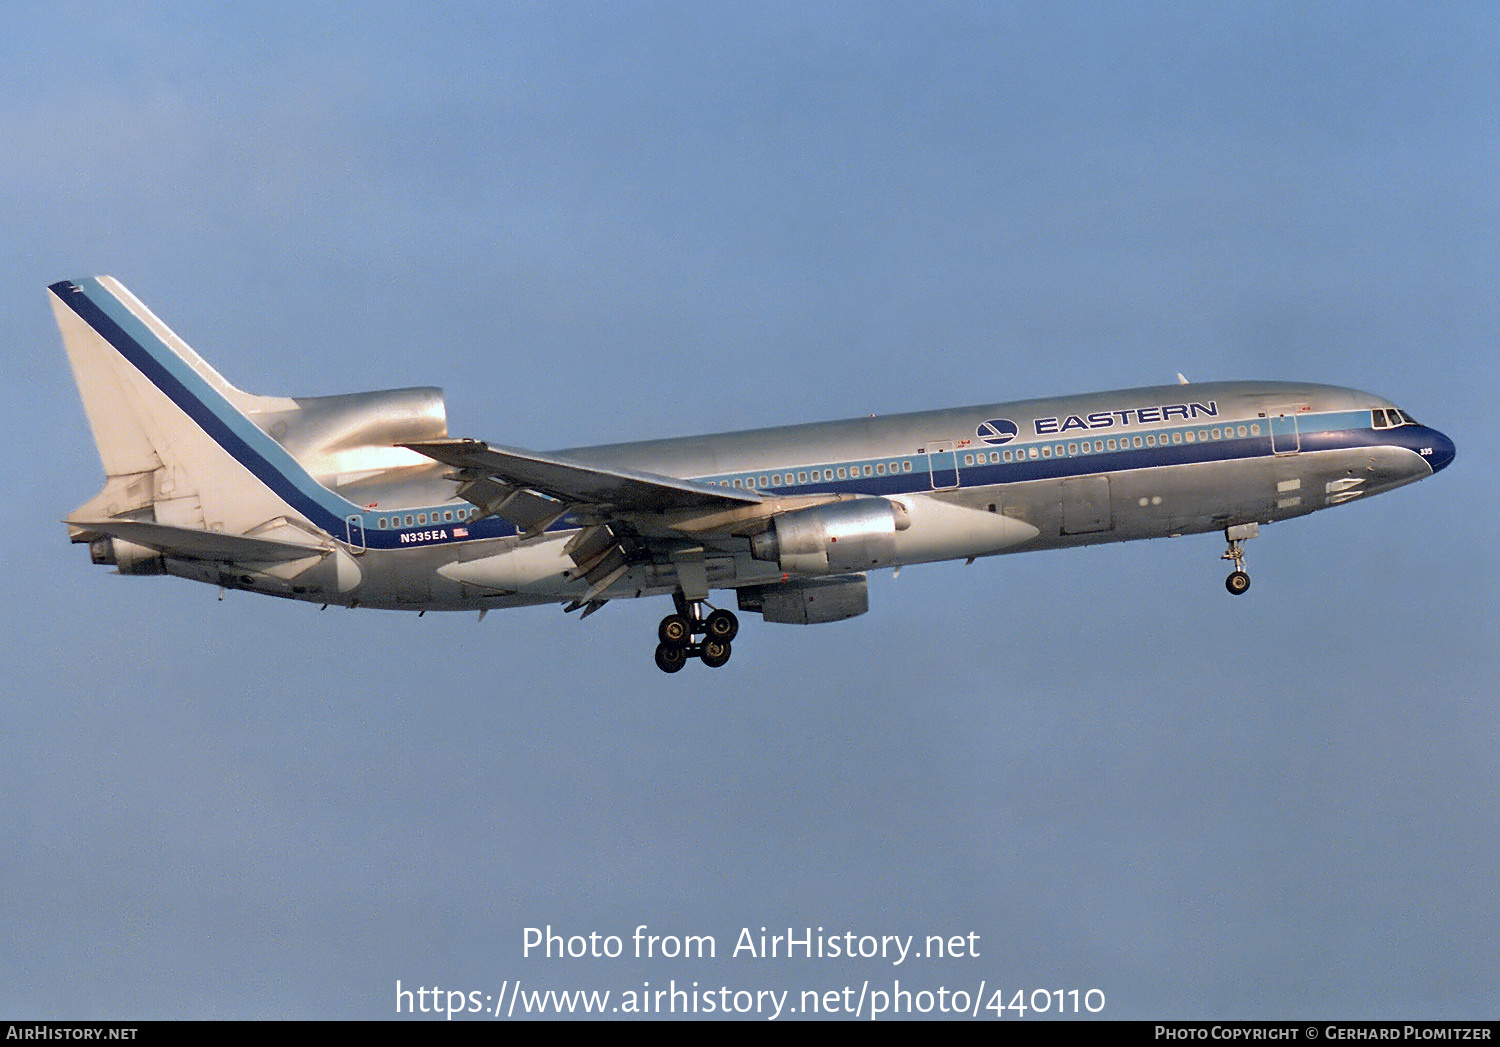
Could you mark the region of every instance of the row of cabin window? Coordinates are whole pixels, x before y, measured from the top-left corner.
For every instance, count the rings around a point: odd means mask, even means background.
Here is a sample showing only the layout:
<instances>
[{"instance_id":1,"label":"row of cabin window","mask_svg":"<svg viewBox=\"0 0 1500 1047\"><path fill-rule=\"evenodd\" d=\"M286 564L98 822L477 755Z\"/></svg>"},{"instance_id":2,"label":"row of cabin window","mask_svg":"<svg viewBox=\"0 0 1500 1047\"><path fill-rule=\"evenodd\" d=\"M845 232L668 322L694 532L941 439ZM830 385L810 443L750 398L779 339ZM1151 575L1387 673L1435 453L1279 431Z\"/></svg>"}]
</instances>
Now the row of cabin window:
<instances>
[{"instance_id":1,"label":"row of cabin window","mask_svg":"<svg viewBox=\"0 0 1500 1047\"><path fill-rule=\"evenodd\" d=\"M802 470L795 472L769 474L717 481L718 485L728 487L762 488L843 479L911 473L913 468L911 460L901 460L856 466Z\"/></svg>"},{"instance_id":2,"label":"row of cabin window","mask_svg":"<svg viewBox=\"0 0 1500 1047\"><path fill-rule=\"evenodd\" d=\"M816 469L792 474L765 474L738 479L718 481L721 486L756 488L778 487L795 483L817 482L821 480L843 479L912 472L912 463L909 459L862 466ZM1112 439L1089 442L1037 446L987 454L988 461L993 464L1031 459L1148 447L1165 446L1168 442L1168 433ZM1170 434L1170 443L1177 444L1260 435L1262 427L1255 423L1248 426L1244 425L1197 430L1177 431ZM971 466L985 463L986 455L969 453L964 455L964 465Z\"/></svg>"},{"instance_id":3,"label":"row of cabin window","mask_svg":"<svg viewBox=\"0 0 1500 1047\"><path fill-rule=\"evenodd\" d=\"M1031 459L1058 457L1146 447L1166 446L1169 441L1169 434L1163 433L1074 443L1036 446L1001 452L990 452L987 457L988 462L994 464ZM1260 435L1261 427L1256 423L1248 426L1244 425L1199 430L1177 431L1170 434L1170 444L1177 444ZM986 463L986 454L965 454L963 463L967 466Z\"/></svg>"},{"instance_id":4,"label":"row of cabin window","mask_svg":"<svg viewBox=\"0 0 1500 1047\"><path fill-rule=\"evenodd\" d=\"M430 513L407 514L404 518L404 527L422 526L432 524L460 522L479 513L478 509L461 509L455 510L434 511ZM383 516L378 519L378 529L403 526L402 517L396 516L388 518Z\"/></svg>"},{"instance_id":5,"label":"row of cabin window","mask_svg":"<svg viewBox=\"0 0 1500 1047\"><path fill-rule=\"evenodd\" d=\"M913 467L910 459L859 466L817 469L796 472L796 483L818 482L820 471L822 480L843 479L912 472ZM988 461L993 464L1023 460L1028 456L1032 459L1091 453L1090 441L1079 443L1060 444L989 453ZM449 510L405 515L404 525L408 527L459 521L478 514L478 510ZM1129 438L1092 441L1092 453L1159 445L1156 433ZM1261 434L1259 424L1197 430L1196 440L1204 441ZM793 483L793 474L788 472L732 480L733 487L775 487ZM1195 433L1190 430L1173 432L1170 439L1173 444L1195 443ZM402 517L379 517L379 529L402 525ZM964 456L965 467L984 463L986 455L969 453ZM1160 445L1167 445L1167 434L1160 434ZM720 486L731 486L731 481L719 481Z\"/></svg>"}]
</instances>

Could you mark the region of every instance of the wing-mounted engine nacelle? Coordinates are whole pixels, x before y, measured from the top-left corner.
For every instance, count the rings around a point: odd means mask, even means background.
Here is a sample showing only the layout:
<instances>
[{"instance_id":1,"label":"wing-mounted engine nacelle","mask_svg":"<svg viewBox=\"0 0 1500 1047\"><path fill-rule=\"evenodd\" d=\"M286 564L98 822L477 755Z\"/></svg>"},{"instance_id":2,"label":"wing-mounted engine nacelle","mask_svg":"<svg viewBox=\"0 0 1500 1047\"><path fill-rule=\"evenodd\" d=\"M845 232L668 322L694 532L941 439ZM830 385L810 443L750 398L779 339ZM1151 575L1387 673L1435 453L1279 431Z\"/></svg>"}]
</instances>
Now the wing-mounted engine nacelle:
<instances>
[{"instance_id":1,"label":"wing-mounted engine nacelle","mask_svg":"<svg viewBox=\"0 0 1500 1047\"><path fill-rule=\"evenodd\" d=\"M801 574L841 574L892 565L895 561L896 533L910 527L910 518L903 507L884 498L860 498L781 513L771 518L771 528L751 538L752 557L777 563L784 571Z\"/></svg>"},{"instance_id":2,"label":"wing-mounted engine nacelle","mask_svg":"<svg viewBox=\"0 0 1500 1047\"><path fill-rule=\"evenodd\" d=\"M162 575L166 573L164 561L160 551L132 543L116 537L100 537L89 541L90 560L97 565L115 565L119 574L141 576Z\"/></svg>"},{"instance_id":3,"label":"wing-mounted engine nacelle","mask_svg":"<svg viewBox=\"0 0 1500 1047\"><path fill-rule=\"evenodd\" d=\"M736 591L740 611L759 612L767 622L790 624L817 624L839 621L864 614L869 607L867 578L862 574L852 576L799 579L782 584L742 588Z\"/></svg>"}]
</instances>

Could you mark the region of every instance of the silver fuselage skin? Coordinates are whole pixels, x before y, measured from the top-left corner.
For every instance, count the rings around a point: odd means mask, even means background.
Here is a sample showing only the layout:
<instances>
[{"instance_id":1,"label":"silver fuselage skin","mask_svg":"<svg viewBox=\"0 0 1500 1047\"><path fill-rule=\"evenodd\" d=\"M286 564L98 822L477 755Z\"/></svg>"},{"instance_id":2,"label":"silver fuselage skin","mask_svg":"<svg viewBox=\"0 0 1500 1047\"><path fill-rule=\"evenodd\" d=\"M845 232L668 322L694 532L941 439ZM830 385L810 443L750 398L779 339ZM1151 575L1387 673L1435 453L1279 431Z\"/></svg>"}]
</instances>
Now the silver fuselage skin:
<instances>
[{"instance_id":1,"label":"silver fuselage skin","mask_svg":"<svg viewBox=\"0 0 1500 1047\"><path fill-rule=\"evenodd\" d=\"M789 586L885 567L1222 530L1237 533L1399 487L1446 467L1454 458L1453 442L1376 395L1334 386L1270 382L1182 384L559 451L549 467L576 485L568 513L531 524L474 494L475 471L440 464L448 429L440 391L417 389L309 398L258 396L231 386L116 280L93 277L53 284L53 307L108 479L103 490L67 518L72 538L124 573L175 575L213 584L324 604L412 610L479 610L547 603L597 606L610 599ZM620 567L589 569L580 558L595 536L616 544ZM492 458L502 470L534 461L518 453ZM631 496L630 505L612 503L611 489ZM813 540L811 556L791 546Z\"/></svg>"},{"instance_id":2,"label":"silver fuselage skin","mask_svg":"<svg viewBox=\"0 0 1500 1047\"><path fill-rule=\"evenodd\" d=\"M1351 389L1305 384L1236 382L1169 386L566 450L574 460L748 488L777 499L835 493L887 498L906 509L912 526L897 534L894 566L1206 532L1251 522L1271 523L1389 490L1430 475L1453 458L1452 442L1435 430L1413 423L1374 428L1372 412L1396 407L1388 400ZM345 592L287 593L304 599L398 609L466 609L564 602L584 592L562 550L576 529L566 518L541 537L523 541L505 521L482 521L461 538L442 516L465 506L437 469L383 495L359 525L365 542L339 536L359 556L361 582ZM708 578L714 589L769 584L784 576L778 565L753 558L743 537L708 542ZM604 594L607 599L671 594L679 585L671 562L635 565ZM220 573L184 562L171 572L221 584ZM1003 435L985 423L1012 420L1018 433L1001 443ZM376 539L415 537L408 545L381 548ZM249 578L246 588L281 588Z\"/></svg>"}]
</instances>

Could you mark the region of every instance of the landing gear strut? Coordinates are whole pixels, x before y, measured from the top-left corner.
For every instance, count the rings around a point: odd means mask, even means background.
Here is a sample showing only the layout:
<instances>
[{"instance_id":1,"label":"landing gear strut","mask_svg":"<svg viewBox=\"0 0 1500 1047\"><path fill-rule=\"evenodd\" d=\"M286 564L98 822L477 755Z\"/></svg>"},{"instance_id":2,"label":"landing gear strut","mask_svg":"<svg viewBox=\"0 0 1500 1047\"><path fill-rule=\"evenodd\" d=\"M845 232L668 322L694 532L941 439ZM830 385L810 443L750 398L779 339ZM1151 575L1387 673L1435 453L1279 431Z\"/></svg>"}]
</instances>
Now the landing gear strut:
<instances>
[{"instance_id":1,"label":"landing gear strut","mask_svg":"<svg viewBox=\"0 0 1500 1047\"><path fill-rule=\"evenodd\" d=\"M702 615L702 601L689 601L679 593L674 596L678 611L661 619L658 630L659 643L655 653L656 664L663 672L676 673L684 667L689 656L696 655L709 667L716 668L726 665L732 654L731 642L738 633L738 619L731 611L713 610L705 619ZM694 636L703 636L702 642L694 642Z\"/></svg>"},{"instance_id":2,"label":"landing gear strut","mask_svg":"<svg viewBox=\"0 0 1500 1047\"><path fill-rule=\"evenodd\" d=\"M1251 579L1245 570L1243 545L1246 540L1258 536L1258 523L1252 523L1226 527L1225 532L1228 548L1221 558L1233 562L1235 569L1227 578L1225 584L1227 591L1234 596L1242 595L1250 589Z\"/></svg>"}]
</instances>

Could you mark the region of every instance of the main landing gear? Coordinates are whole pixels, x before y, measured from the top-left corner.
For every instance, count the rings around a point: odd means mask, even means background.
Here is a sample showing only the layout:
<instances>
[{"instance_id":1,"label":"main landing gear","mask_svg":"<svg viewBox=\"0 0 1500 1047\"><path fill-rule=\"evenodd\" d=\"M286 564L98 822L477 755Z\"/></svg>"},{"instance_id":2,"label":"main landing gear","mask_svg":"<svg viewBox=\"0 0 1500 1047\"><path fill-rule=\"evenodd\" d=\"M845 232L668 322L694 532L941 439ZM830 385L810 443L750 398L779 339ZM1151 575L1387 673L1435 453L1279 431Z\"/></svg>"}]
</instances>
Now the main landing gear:
<instances>
[{"instance_id":1,"label":"main landing gear","mask_svg":"<svg viewBox=\"0 0 1500 1047\"><path fill-rule=\"evenodd\" d=\"M1235 569L1227 578L1225 584L1227 591L1234 596L1242 595L1250 589L1251 579L1245 570L1243 545L1246 540L1258 536L1258 523L1253 523L1237 525L1226 528L1225 534L1229 549L1220 557L1233 562Z\"/></svg>"},{"instance_id":2,"label":"main landing gear","mask_svg":"<svg viewBox=\"0 0 1500 1047\"><path fill-rule=\"evenodd\" d=\"M662 619L658 628L659 643L655 652L656 665L664 672L675 673L682 669L690 656L697 655L705 665L715 669L725 665L732 655L731 642L738 633L738 619L731 611L714 609L706 618L702 617L702 602L687 600L676 594L677 612ZM703 636L701 642L694 642L694 636Z\"/></svg>"}]
</instances>

